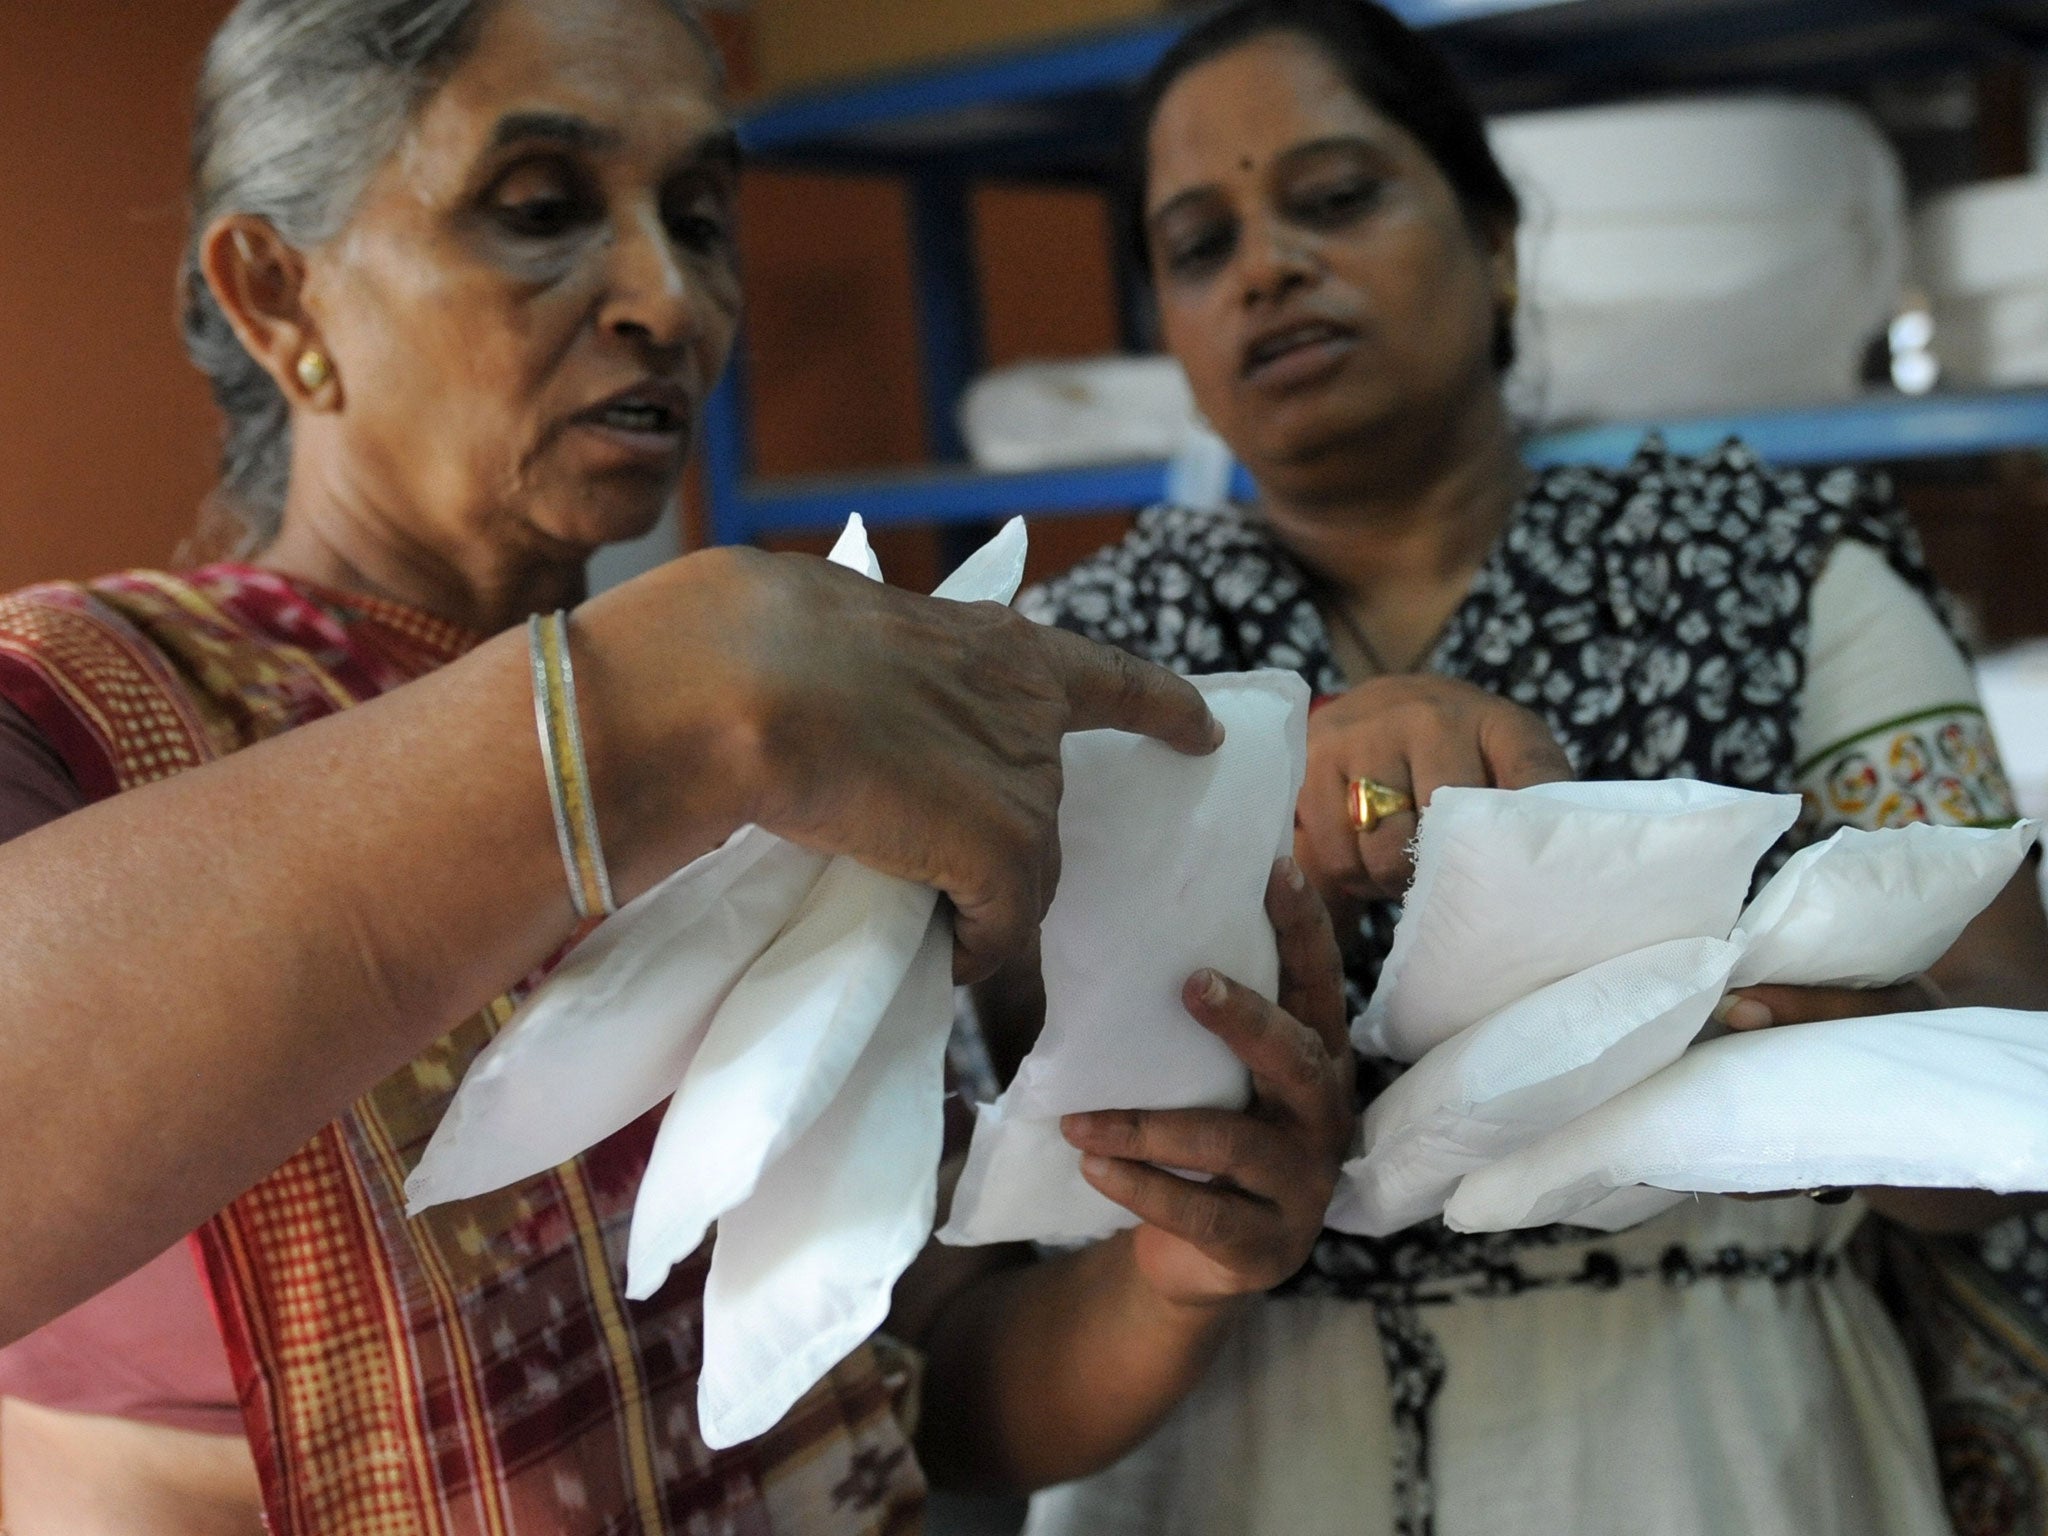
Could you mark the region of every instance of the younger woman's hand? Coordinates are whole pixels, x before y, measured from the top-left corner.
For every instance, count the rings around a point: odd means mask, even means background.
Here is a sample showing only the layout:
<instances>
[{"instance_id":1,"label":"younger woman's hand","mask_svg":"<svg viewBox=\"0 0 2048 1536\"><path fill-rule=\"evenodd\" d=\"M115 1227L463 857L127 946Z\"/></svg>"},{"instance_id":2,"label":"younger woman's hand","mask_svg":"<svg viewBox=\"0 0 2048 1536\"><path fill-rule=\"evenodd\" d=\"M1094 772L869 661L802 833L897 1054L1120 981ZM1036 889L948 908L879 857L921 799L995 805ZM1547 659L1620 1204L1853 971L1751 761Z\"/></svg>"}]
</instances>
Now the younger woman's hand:
<instances>
[{"instance_id":1,"label":"younger woman's hand","mask_svg":"<svg viewBox=\"0 0 2048 1536\"><path fill-rule=\"evenodd\" d=\"M1346 1032L1342 972L1328 915L1297 866L1283 859L1269 884L1266 906L1278 939L1282 975L1276 1004L1210 971L1190 978L1182 994L1190 1015L1226 1042L1252 1073L1254 1097L1248 1110L1112 1111L1066 1116L1062 1132L1084 1155L1083 1174L1095 1188L1144 1219L1130 1236L1134 1261L1146 1283L1166 1301L1205 1307L1272 1287L1300 1269L1318 1235L1354 1129L1353 1068ZM1209 1175L1199 1183L1168 1168Z\"/></svg>"},{"instance_id":2,"label":"younger woman's hand","mask_svg":"<svg viewBox=\"0 0 2048 1536\"><path fill-rule=\"evenodd\" d=\"M1432 674L1373 678L1317 709L1309 722L1307 771L1297 808L1296 856L1342 927L1348 929L1360 903L1400 898L1413 874L1409 846L1417 831L1418 813L1445 786L1517 788L1574 777L1570 763L1541 718L1474 685ZM1368 831L1358 831L1351 818L1350 784L1363 778L1407 796L1412 808L1381 817Z\"/></svg>"},{"instance_id":3,"label":"younger woman's hand","mask_svg":"<svg viewBox=\"0 0 2048 1536\"><path fill-rule=\"evenodd\" d=\"M1731 992L1715 1010L1715 1019L1732 1031L1741 1032L1794 1024L1943 1009L1950 1005L1938 985L1924 975L1894 986L1881 988L1764 985Z\"/></svg>"}]
</instances>

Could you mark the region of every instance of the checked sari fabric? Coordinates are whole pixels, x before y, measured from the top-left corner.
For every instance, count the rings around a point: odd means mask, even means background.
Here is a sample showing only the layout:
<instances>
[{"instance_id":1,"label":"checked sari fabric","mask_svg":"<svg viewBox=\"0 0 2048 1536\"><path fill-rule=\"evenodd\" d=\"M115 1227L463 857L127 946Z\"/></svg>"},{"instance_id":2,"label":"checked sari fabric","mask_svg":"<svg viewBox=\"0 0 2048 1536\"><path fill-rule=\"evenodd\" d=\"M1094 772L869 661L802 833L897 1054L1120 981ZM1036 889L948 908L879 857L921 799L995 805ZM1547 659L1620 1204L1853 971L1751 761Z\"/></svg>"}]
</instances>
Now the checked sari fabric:
<instances>
[{"instance_id":1,"label":"checked sari fabric","mask_svg":"<svg viewBox=\"0 0 2048 1536\"><path fill-rule=\"evenodd\" d=\"M625 1234L653 1129L647 1120L547 1175L492 1196L405 1218L402 1188L470 1061L512 1012L516 988L375 1089L194 1236L233 1369L273 1531L291 1536L565 1536L684 1532L705 1536L914 1531L924 1488L896 1411L911 1395L909 1371L866 1348L847 1359L769 1435L725 1454L707 1450L696 1432L695 1389L707 1248L645 1305L622 1299ZM144 785L382 694L459 656L479 639L427 615L361 595L332 593L249 566L217 565L181 575L135 572L84 585L51 584L0 599L0 697L24 712L94 800Z\"/></svg>"}]
</instances>

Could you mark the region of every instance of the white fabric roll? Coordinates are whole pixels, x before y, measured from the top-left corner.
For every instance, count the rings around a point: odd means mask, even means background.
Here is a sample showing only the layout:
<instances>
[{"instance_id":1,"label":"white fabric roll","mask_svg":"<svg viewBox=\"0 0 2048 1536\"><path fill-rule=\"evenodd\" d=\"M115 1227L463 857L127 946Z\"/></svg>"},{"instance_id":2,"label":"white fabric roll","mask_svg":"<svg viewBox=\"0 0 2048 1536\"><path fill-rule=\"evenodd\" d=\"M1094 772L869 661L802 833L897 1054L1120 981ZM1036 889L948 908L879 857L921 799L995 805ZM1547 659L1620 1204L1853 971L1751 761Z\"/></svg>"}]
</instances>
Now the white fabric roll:
<instances>
[{"instance_id":1,"label":"white fabric roll","mask_svg":"<svg viewBox=\"0 0 2048 1536\"><path fill-rule=\"evenodd\" d=\"M975 380L964 395L959 412L961 431L977 466L998 471L1026 471L1060 466L1170 457L1201 423L1184 370L1173 356L1151 355L1026 362L991 372Z\"/></svg>"},{"instance_id":2,"label":"white fabric roll","mask_svg":"<svg viewBox=\"0 0 2048 1536\"><path fill-rule=\"evenodd\" d=\"M1640 103L1514 115L1489 124L1493 145L1525 203L1517 250L1524 298L1518 324L1517 402L1547 422L1686 414L1854 397L1864 349L1895 315L1906 250L1904 179L1894 153L1867 115L1835 101L1747 96Z\"/></svg>"}]
</instances>

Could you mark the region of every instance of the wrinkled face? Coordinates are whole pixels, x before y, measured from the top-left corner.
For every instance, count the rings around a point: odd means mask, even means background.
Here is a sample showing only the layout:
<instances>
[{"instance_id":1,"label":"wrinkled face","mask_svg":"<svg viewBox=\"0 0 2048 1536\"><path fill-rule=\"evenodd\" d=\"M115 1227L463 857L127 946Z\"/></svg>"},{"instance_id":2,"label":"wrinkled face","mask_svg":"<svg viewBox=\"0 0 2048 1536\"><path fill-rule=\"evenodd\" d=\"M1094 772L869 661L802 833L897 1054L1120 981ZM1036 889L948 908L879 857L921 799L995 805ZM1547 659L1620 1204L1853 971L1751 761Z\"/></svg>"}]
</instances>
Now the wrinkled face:
<instances>
[{"instance_id":1,"label":"wrinkled face","mask_svg":"<svg viewBox=\"0 0 2048 1536\"><path fill-rule=\"evenodd\" d=\"M471 52L424 105L411 131L373 179L346 230L309 257L306 304L335 363L346 404L334 421L338 461L323 468L352 497L431 543L486 538L560 557L647 532L678 490L695 424L732 342L739 306L732 233L736 161L711 62L692 33L656 0L500 0L487 11Z\"/></svg>"},{"instance_id":2,"label":"wrinkled face","mask_svg":"<svg viewBox=\"0 0 2048 1536\"><path fill-rule=\"evenodd\" d=\"M1255 475L1297 479L1399 424L1446 418L1495 385L1490 353L1500 290L1512 275L1511 236L1486 241L1472 231L1447 180L1418 141L1359 97L1326 54L1296 34L1255 38L1188 71L1164 96L1148 136L1145 218L1166 343L1186 368L1199 406Z\"/></svg>"}]
</instances>

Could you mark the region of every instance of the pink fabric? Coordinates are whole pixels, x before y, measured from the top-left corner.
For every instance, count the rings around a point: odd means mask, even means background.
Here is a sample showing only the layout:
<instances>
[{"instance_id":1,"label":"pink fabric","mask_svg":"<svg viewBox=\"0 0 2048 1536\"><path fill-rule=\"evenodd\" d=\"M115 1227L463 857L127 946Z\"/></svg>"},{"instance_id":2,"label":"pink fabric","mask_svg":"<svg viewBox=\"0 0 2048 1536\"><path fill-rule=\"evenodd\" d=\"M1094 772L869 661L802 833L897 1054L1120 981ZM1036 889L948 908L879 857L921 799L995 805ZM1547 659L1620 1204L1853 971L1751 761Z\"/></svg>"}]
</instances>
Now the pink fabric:
<instances>
[{"instance_id":1,"label":"pink fabric","mask_svg":"<svg viewBox=\"0 0 2048 1536\"><path fill-rule=\"evenodd\" d=\"M15 1344L0 1349L0 1395L55 1409L124 1418L208 1433L241 1436L243 1427L226 1356L203 1285L188 1246L182 1242L124 1280ZM84 805L84 796L49 746L19 712L0 702L0 842L19 836Z\"/></svg>"},{"instance_id":2,"label":"pink fabric","mask_svg":"<svg viewBox=\"0 0 2048 1536\"><path fill-rule=\"evenodd\" d=\"M182 1242L114 1286L0 1352L0 1395L58 1410L123 1418L205 1433L240 1436L244 1431L225 1352L190 1249Z\"/></svg>"}]
</instances>

